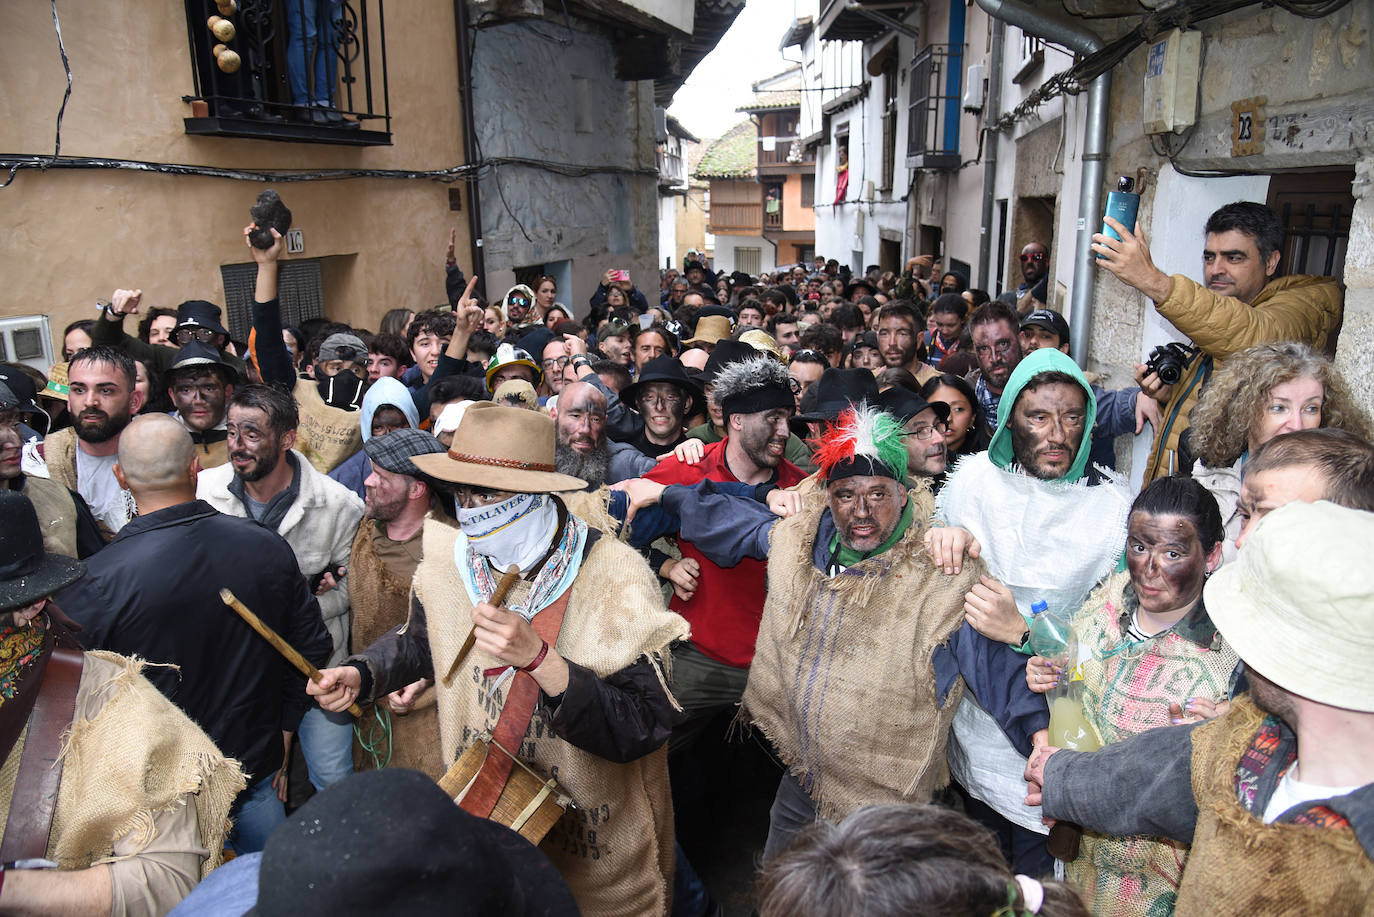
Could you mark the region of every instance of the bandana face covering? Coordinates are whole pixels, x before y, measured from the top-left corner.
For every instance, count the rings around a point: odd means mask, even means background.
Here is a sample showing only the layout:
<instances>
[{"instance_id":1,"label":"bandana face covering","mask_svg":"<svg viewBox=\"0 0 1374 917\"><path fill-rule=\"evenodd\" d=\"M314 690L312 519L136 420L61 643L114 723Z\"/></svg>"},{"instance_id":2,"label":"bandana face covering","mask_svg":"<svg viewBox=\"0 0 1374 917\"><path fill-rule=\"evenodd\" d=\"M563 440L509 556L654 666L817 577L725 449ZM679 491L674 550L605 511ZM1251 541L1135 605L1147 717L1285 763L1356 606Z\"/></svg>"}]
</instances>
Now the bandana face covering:
<instances>
[{"instance_id":1,"label":"bandana face covering","mask_svg":"<svg viewBox=\"0 0 1374 917\"><path fill-rule=\"evenodd\" d=\"M361 378L350 371L341 371L333 376L328 376L317 381L317 388L323 401L330 406L350 411L358 410L365 387Z\"/></svg>"},{"instance_id":2,"label":"bandana face covering","mask_svg":"<svg viewBox=\"0 0 1374 917\"><path fill-rule=\"evenodd\" d=\"M513 563L523 572L528 570L549 550L554 532L557 527L557 509L546 494L518 494L504 502L468 509L458 508L458 521L472 548L477 554L485 556L496 569L504 571Z\"/></svg>"}]
</instances>

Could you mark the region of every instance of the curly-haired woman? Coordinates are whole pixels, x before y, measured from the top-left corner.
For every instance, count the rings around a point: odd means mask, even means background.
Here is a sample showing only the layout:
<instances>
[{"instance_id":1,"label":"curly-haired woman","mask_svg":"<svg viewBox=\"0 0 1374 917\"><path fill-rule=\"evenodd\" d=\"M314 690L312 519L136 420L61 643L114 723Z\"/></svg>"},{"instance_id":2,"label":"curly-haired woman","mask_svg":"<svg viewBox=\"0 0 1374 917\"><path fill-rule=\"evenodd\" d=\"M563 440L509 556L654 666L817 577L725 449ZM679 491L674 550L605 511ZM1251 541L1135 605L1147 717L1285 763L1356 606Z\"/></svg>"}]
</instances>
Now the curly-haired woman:
<instances>
[{"instance_id":1,"label":"curly-haired woman","mask_svg":"<svg viewBox=\"0 0 1374 917\"><path fill-rule=\"evenodd\" d=\"M1279 434L1318 427L1342 428L1368 439L1368 430L1345 385L1329 359L1302 343L1284 342L1255 346L1231 358L1212 380L1191 416L1190 447L1197 460L1192 476L1209 489L1218 502L1225 524L1224 558L1228 562L1236 557L1234 542L1242 523L1236 512L1244 463L1250 452Z\"/></svg>"}]
</instances>

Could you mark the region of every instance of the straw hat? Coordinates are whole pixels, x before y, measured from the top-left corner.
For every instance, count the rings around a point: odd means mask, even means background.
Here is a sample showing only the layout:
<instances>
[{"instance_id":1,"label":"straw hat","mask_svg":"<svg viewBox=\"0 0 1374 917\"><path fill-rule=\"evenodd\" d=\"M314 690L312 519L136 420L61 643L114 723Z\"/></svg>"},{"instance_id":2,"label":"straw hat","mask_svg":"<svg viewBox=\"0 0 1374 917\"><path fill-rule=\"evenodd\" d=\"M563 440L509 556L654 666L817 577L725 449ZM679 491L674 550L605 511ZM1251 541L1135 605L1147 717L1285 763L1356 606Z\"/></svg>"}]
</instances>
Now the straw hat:
<instances>
[{"instance_id":1,"label":"straw hat","mask_svg":"<svg viewBox=\"0 0 1374 917\"><path fill-rule=\"evenodd\" d=\"M541 493L583 490L588 484L583 480L557 472L555 460L555 423L543 413L484 402L469 405L453 437L452 445L446 453L414 456L413 463L425 474L443 481L518 493Z\"/></svg>"},{"instance_id":2,"label":"straw hat","mask_svg":"<svg viewBox=\"0 0 1374 917\"><path fill-rule=\"evenodd\" d=\"M738 340L749 345L759 352L767 354L779 362L786 364L788 361L778 346L775 339L764 330L755 328L741 334Z\"/></svg>"},{"instance_id":3,"label":"straw hat","mask_svg":"<svg viewBox=\"0 0 1374 917\"><path fill-rule=\"evenodd\" d=\"M714 344L723 339L728 339L732 332L732 323L728 317L719 315L705 315L699 317L692 337L683 341L683 345L698 344Z\"/></svg>"},{"instance_id":4,"label":"straw hat","mask_svg":"<svg viewBox=\"0 0 1374 917\"><path fill-rule=\"evenodd\" d=\"M69 362L55 363L49 370L47 385L40 394L44 396L65 401L69 401Z\"/></svg>"},{"instance_id":5,"label":"straw hat","mask_svg":"<svg viewBox=\"0 0 1374 917\"><path fill-rule=\"evenodd\" d=\"M1289 503L1266 515L1243 546L1236 561L1215 571L1204 589L1205 604L1212 621L1248 667L1289 692L1326 705L1363 712L1374 712L1374 585L1374 569L1368 561L1369 546L1374 543L1374 514L1323 501L1311 504Z\"/></svg>"}]
</instances>

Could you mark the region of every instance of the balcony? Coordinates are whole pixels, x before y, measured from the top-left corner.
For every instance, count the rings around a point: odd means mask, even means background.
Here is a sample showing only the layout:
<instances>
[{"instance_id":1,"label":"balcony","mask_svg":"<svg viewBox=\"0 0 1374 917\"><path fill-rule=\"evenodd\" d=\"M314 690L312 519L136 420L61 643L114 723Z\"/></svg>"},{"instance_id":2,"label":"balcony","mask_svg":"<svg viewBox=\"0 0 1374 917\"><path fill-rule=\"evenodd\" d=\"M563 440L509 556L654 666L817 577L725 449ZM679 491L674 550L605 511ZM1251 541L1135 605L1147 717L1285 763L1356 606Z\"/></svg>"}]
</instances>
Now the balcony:
<instances>
[{"instance_id":1,"label":"balcony","mask_svg":"<svg viewBox=\"0 0 1374 917\"><path fill-rule=\"evenodd\" d=\"M658 177L658 185L662 188L668 188L685 191L688 186L684 161L678 150L664 145L659 145L656 152L656 162Z\"/></svg>"},{"instance_id":2,"label":"balcony","mask_svg":"<svg viewBox=\"0 0 1374 917\"><path fill-rule=\"evenodd\" d=\"M962 45L927 45L917 54L911 67L906 168L922 170L947 170L957 168L960 162L959 150L960 89L962 77Z\"/></svg>"},{"instance_id":3,"label":"balcony","mask_svg":"<svg viewBox=\"0 0 1374 917\"><path fill-rule=\"evenodd\" d=\"M718 203L713 199L711 205L708 230L712 233L733 234L759 234L762 228L762 205L758 202L750 204L744 203Z\"/></svg>"},{"instance_id":4,"label":"balcony","mask_svg":"<svg viewBox=\"0 0 1374 917\"><path fill-rule=\"evenodd\" d=\"M891 18L900 19L914 4L884 0L823 0L818 29L820 39L828 41L869 41L891 30Z\"/></svg>"},{"instance_id":5,"label":"balcony","mask_svg":"<svg viewBox=\"0 0 1374 917\"><path fill-rule=\"evenodd\" d=\"M391 142L385 37L384 0L342 0L321 5L317 0L238 0L236 10L226 17L205 17L215 6L202 0L185 0L194 79L194 94L184 99L191 104L192 116L183 120L187 134L244 137L270 140L355 145L385 145Z\"/></svg>"}]
</instances>

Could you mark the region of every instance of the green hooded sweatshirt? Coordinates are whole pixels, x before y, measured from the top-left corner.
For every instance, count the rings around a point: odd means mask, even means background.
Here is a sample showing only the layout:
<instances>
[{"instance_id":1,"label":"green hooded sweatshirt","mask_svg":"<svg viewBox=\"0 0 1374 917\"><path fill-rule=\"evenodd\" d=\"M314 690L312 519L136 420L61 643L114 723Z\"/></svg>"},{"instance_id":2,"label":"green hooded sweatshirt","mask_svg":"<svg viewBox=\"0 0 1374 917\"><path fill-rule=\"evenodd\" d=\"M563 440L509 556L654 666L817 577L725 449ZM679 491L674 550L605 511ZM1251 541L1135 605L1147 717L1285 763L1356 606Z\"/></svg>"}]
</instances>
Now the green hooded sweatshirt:
<instances>
[{"instance_id":1,"label":"green hooded sweatshirt","mask_svg":"<svg viewBox=\"0 0 1374 917\"><path fill-rule=\"evenodd\" d=\"M1058 371L1071 376L1083 389L1086 394L1087 411L1083 436L1076 453L1074 461L1067 473L1057 480L1074 483L1084 476L1091 449L1091 432L1094 428L1096 415L1096 402L1089 382L1072 359L1057 349L1041 347L1022 359L1013 372L1000 398L997 427L989 444L989 458L998 467L1006 471L1014 462L1012 434L1008 427L1017 397L1030 379L1043 372Z\"/></svg>"}]
</instances>

